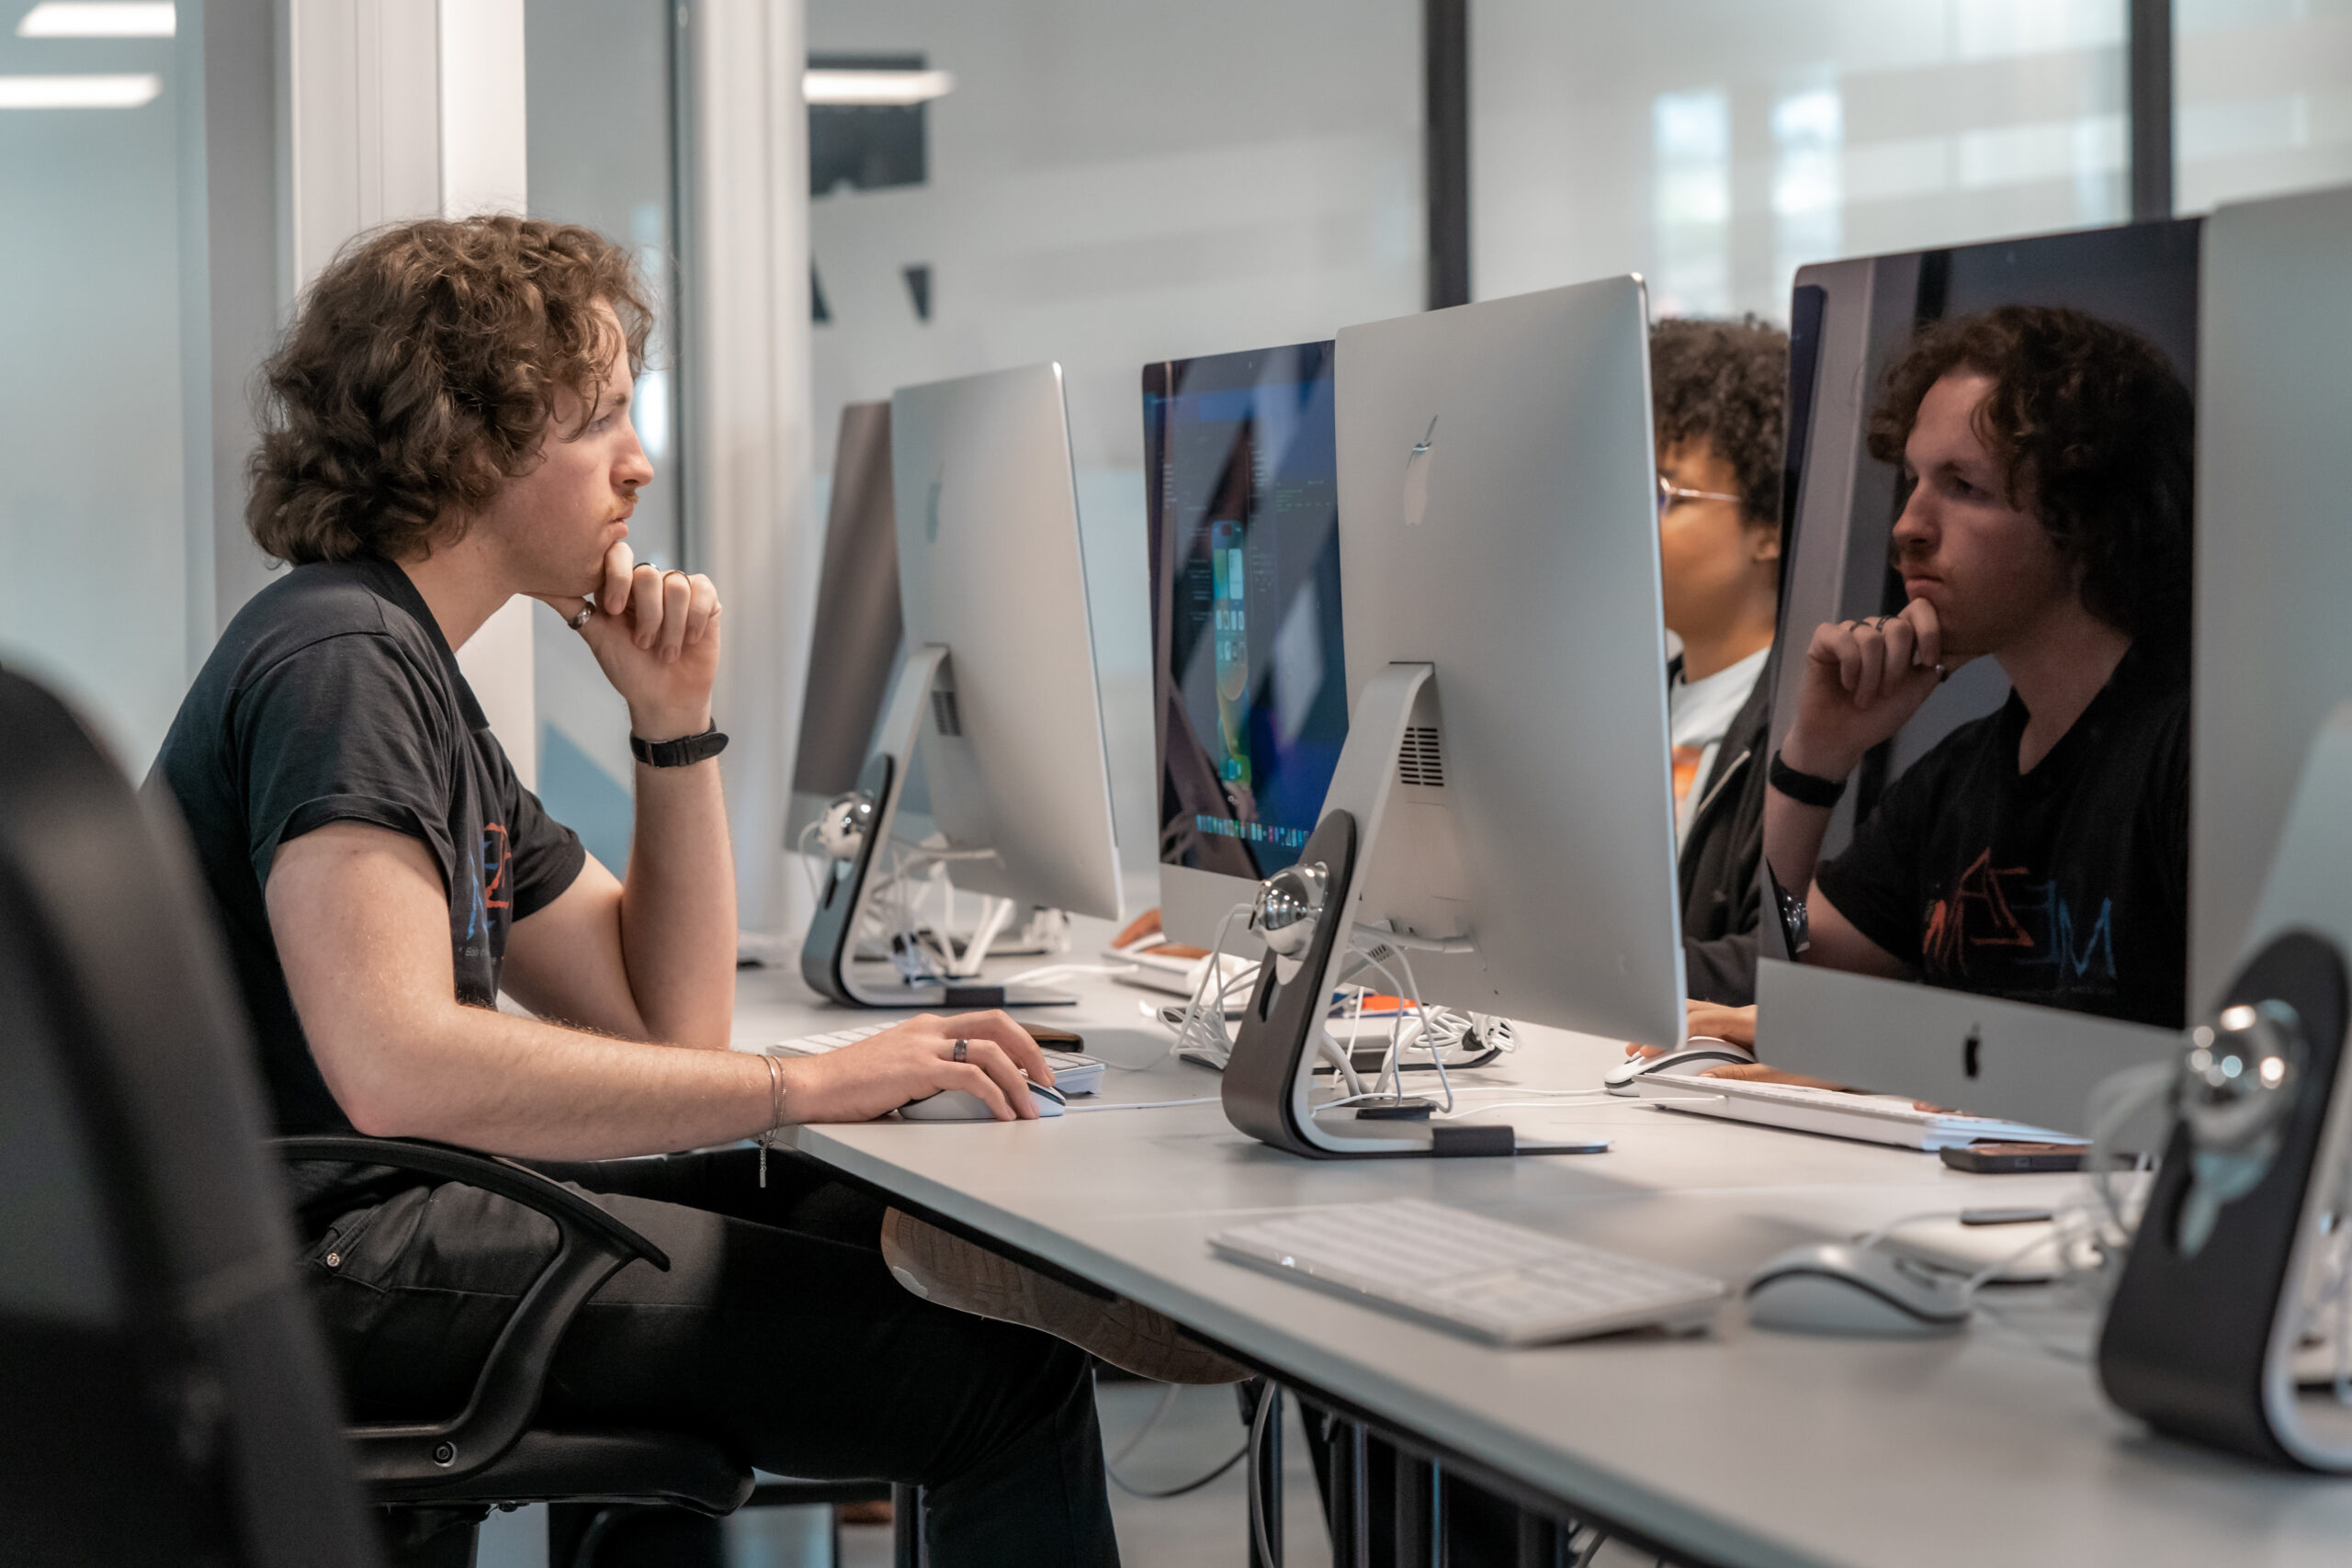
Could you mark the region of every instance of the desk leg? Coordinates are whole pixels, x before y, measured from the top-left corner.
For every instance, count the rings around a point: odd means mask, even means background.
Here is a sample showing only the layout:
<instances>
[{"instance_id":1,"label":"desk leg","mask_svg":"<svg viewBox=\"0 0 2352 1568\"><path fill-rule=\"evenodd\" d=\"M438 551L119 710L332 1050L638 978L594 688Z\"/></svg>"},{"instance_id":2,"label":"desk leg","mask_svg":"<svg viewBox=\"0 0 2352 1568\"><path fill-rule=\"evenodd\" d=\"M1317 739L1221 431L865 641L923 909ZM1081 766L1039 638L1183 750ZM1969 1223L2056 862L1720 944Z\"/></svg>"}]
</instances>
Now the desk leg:
<instances>
[{"instance_id":1,"label":"desk leg","mask_svg":"<svg viewBox=\"0 0 2352 1568\"><path fill-rule=\"evenodd\" d=\"M1396 1451L1394 1497L1395 1559L1397 1568L1443 1568L1444 1522L1442 1514L1442 1480L1438 1465L1413 1457L1400 1450Z\"/></svg>"},{"instance_id":2,"label":"desk leg","mask_svg":"<svg viewBox=\"0 0 2352 1568\"><path fill-rule=\"evenodd\" d=\"M893 1568L927 1568L927 1554L922 1540L921 1487L895 1483L892 1486Z\"/></svg>"},{"instance_id":3,"label":"desk leg","mask_svg":"<svg viewBox=\"0 0 2352 1568\"><path fill-rule=\"evenodd\" d=\"M1329 1412L1319 1413L1322 1441L1317 1459L1326 1494L1327 1521L1333 1568L1374 1568L1372 1529L1371 1441L1366 1428L1361 1424Z\"/></svg>"},{"instance_id":4,"label":"desk leg","mask_svg":"<svg viewBox=\"0 0 2352 1568\"><path fill-rule=\"evenodd\" d=\"M1557 1523L1550 1517L1522 1509L1518 1516L1517 1568L1566 1568L1565 1533Z\"/></svg>"}]
</instances>

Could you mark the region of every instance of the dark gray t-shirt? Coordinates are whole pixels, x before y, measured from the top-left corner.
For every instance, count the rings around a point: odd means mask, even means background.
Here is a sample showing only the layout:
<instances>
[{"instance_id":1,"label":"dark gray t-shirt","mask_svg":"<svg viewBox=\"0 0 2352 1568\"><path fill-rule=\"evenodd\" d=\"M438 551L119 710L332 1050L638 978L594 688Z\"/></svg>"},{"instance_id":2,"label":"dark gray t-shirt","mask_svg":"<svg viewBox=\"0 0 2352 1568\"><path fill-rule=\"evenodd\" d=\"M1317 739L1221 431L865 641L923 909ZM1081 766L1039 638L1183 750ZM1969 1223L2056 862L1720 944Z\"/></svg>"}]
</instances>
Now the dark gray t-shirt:
<instances>
[{"instance_id":1,"label":"dark gray t-shirt","mask_svg":"<svg viewBox=\"0 0 2352 1568\"><path fill-rule=\"evenodd\" d=\"M2169 1028L2182 1027L2187 976L2189 707L2186 655L2134 645L2086 711L2029 773L2017 771L2027 711L2014 693L1998 712L1958 728L1895 780L1844 853L1816 872L1819 889L1859 931L1933 985Z\"/></svg>"},{"instance_id":2,"label":"dark gray t-shirt","mask_svg":"<svg viewBox=\"0 0 2352 1568\"><path fill-rule=\"evenodd\" d=\"M279 845L332 821L368 822L419 840L438 864L447 889L458 1000L494 1007L509 927L560 897L585 863L578 837L548 817L506 759L430 612L401 568L379 558L297 567L253 598L230 624L188 692L159 753L146 788L168 791L187 825L243 994L279 1133L348 1132L350 1124L316 1068L289 996L269 924L263 891Z\"/></svg>"}]
</instances>

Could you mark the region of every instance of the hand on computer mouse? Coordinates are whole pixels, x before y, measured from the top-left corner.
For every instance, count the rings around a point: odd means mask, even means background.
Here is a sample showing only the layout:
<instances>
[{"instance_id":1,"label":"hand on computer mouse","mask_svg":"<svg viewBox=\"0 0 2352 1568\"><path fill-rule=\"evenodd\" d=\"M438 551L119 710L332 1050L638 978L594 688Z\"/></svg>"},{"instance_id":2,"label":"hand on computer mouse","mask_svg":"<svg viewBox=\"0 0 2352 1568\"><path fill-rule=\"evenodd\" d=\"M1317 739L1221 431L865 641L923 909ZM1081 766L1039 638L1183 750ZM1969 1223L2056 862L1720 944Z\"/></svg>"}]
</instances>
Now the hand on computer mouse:
<instances>
[{"instance_id":1,"label":"hand on computer mouse","mask_svg":"<svg viewBox=\"0 0 2352 1568\"><path fill-rule=\"evenodd\" d=\"M1736 1008L1693 998L1686 1000L1686 1038L1720 1040L1753 1052L1756 1033L1756 1007L1752 1004ZM1655 1056L1662 1053L1662 1047L1637 1043L1627 1043L1627 1055Z\"/></svg>"},{"instance_id":2,"label":"hand on computer mouse","mask_svg":"<svg viewBox=\"0 0 2352 1568\"><path fill-rule=\"evenodd\" d=\"M866 1121L944 1090L959 1089L979 1100L996 1120L1033 1119L1039 1114L1028 1083L1053 1084L1051 1063L1034 1039L1004 1012L992 1010L945 1018L923 1014L854 1043L820 1055L784 1059L786 1116L796 1122Z\"/></svg>"}]
</instances>

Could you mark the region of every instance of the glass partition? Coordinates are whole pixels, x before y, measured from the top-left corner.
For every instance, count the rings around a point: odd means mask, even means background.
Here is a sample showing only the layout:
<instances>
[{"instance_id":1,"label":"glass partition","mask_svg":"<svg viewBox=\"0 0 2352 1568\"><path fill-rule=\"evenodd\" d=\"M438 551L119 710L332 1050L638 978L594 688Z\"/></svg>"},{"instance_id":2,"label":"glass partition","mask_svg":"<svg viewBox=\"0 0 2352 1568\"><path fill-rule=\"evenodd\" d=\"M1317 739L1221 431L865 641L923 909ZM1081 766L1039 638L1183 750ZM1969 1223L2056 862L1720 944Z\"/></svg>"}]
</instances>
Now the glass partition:
<instances>
[{"instance_id":1,"label":"glass partition","mask_svg":"<svg viewBox=\"0 0 2352 1568\"><path fill-rule=\"evenodd\" d=\"M1078 0L1014 0L1000 5L809 0L807 27L812 67L887 70L931 93L917 116L884 104L814 109L811 233L816 282L812 449L823 489L842 407L910 383L1051 359L1064 364L1120 842L1130 870L1156 863L1140 372L1148 362L1322 339L1342 325L1410 312L1422 304L1420 6L1407 0L1211 0L1173 7L1104 6Z\"/></svg>"},{"instance_id":2,"label":"glass partition","mask_svg":"<svg viewBox=\"0 0 2352 1568\"><path fill-rule=\"evenodd\" d=\"M0 444L10 475L0 499L0 555L10 562L11 585L0 597L0 660L58 686L96 726L134 777L143 774L177 707L186 682L189 536L184 507L179 183L183 148L176 39L171 36L119 38L21 37L13 26L0 31L0 209L6 212L11 239L0 247L0 353L10 371L0 382Z\"/></svg>"},{"instance_id":3,"label":"glass partition","mask_svg":"<svg viewBox=\"0 0 2352 1568\"><path fill-rule=\"evenodd\" d=\"M1658 314L1754 314L1785 322L1793 270L1809 262L2117 222L2129 214L2124 0L1790 0L1767 6L1713 0L1660 0L1636 7L1578 0L1480 0L1472 12L1473 260L1476 295L1487 299L1631 269L1646 275Z\"/></svg>"},{"instance_id":4,"label":"glass partition","mask_svg":"<svg viewBox=\"0 0 2352 1568\"><path fill-rule=\"evenodd\" d=\"M687 564L684 524L678 327L677 119L673 86L679 7L665 0L526 0L526 180L534 216L583 224L631 247L654 292L660 319L633 398L633 419L657 477L640 493L629 540L639 558L668 566ZM544 607L533 611L540 795L554 816L578 830L590 851L617 874L626 864L633 818L627 711L576 635Z\"/></svg>"},{"instance_id":5,"label":"glass partition","mask_svg":"<svg viewBox=\"0 0 2352 1568\"><path fill-rule=\"evenodd\" d=\"M2218 203L2352 182L2352 5L2344 0L2175 0L2176 206L2181 213L2208 211Z\"/></svg>"}]
</instances>

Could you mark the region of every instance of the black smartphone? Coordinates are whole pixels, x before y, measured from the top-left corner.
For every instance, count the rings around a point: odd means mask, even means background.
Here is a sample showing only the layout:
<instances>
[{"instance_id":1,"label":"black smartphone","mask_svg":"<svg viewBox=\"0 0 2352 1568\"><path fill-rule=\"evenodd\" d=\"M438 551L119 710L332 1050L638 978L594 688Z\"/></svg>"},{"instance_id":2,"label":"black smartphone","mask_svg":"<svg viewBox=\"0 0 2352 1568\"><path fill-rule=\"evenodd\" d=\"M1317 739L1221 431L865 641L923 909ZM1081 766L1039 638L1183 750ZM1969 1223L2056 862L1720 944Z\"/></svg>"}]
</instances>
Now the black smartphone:
<instances>
[{"instance_id":1,"label":"black smartphone","mask_svg":"<svg viewBox=\"0 0 2352 1568\"><path fill-rule=\"evenodd\" d=\"M1939 1152L1943 1164L1953 1168L1978 1174L2004 1174L2080 1171L2084 1167L2086 1150L2082 1145L2041 1143L1980 1143L1963 1147L1945 1147Z\"/></svg>"}]
</instances>

